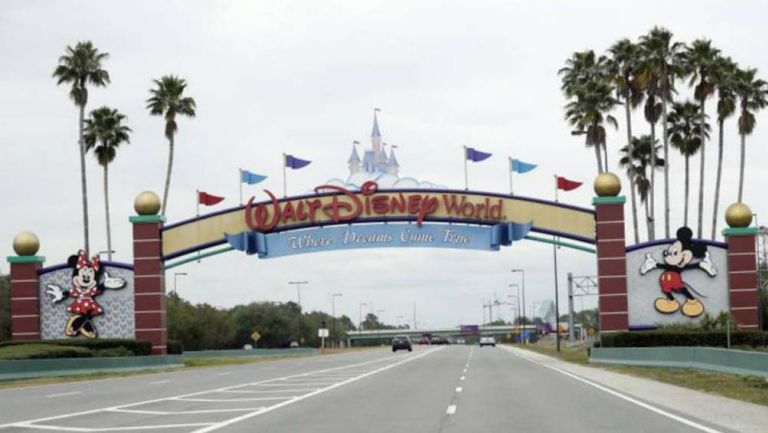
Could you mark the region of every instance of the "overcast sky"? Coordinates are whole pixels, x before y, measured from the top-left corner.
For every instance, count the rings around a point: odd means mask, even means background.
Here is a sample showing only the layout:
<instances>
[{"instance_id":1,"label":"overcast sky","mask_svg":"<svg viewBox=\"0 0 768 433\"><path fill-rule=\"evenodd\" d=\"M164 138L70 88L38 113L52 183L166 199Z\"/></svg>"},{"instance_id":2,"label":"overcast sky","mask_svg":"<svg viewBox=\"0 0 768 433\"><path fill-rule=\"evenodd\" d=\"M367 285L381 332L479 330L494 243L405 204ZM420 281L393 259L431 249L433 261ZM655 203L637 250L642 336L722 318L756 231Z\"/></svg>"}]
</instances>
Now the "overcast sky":
<instances>
[{"instance_id":1,"label":"overcast sky","mask_svg":"<svg viewBox=\"0 0 768 433\"><path fill-rule=\"evenodd\" d=\"M180 119L175 165L167 219L170 223L194 215L196 188L228 197L221 206L237 204L239 166L270 176L260 187L281 191L281 152L286 151L314 162L307 168L289 173L289 192L303 192L328 179L344 176L353 139L368 147L373 107L381 107L380 124L385 143L397 144L401 174L457 188L463 187L463 144L494 153L493 158L469 167L471 189L504 192L508 190L507 155L513 155L540 167L516 180L516 193L551 200L553 173L584 181L586 186L560 196L563 202L590 207L595 166L594 153L584 148L582 138L571 136L563 115L564 101L557 72L571 52L591 48L601 52L621 37L637 38L655 25L667 26L681 42L704 36L742 65L768 72L768 34L765 29L768 3L715 1L365 1L67 1L3 1L0 7L0 179L4 212L0 221L0 255L12 255L11 238L24 228L39 235L47 265L62 262L82 245L76 108L50 76L66 46L87 39L111 56L104 64L113 79L109 88L91 90L88 110L106 104L126 113L133 135L110 168L113 239L117 261L132 261L130 216L135 195L146 188L161 193L168 149L161 119L148 116L145 105L152 79L168 73L183 76L198 107L196 119ZM499 252L465 252L439 249L346 251L263 260L233 252L168 271L168 289L175 271L189 274L179 278L178 293L191 300L225 307L256 300L296 300L296 293L286 282L299 279L311 282L301 293L304 308L330 310L330 293L342 292L336 310L357 320L359 302L372 303L386 322L411 321L414 302L420 327L481 322L483 300L507 297L509 284L519 280L509 269L524 267L529 303L553 298L552 249L546 245L523 241ZM759 113L756 133L749 137L745 202L768 219L768 206L759 190L768 180L766 168L768 115ZM90 155L88 169L92 249L106 249L101 169ZM736 121L727 122L723 208L736 199L738 155ZM565 302L565 275L594 275L596 262L591 254L563 249L560 253L561 300ZM682 224L683 161L677 154L671 160L673 228ZM710 231L716 145L708 142L705 233ZM622 111L617 111L621 129L609 132L610 169L615 170L620 146L626 145ZM636 134L649 132L639 110L634 116ZM661 189L657 201L658 232L663 232ZM261 188L249 187L246 192L262 198ZM502 309L502 317L510 321L509 307ZM691 94L681 85L680 99ZM691 181L698 183L698 162Z\"/></svg>"}]
</instances>

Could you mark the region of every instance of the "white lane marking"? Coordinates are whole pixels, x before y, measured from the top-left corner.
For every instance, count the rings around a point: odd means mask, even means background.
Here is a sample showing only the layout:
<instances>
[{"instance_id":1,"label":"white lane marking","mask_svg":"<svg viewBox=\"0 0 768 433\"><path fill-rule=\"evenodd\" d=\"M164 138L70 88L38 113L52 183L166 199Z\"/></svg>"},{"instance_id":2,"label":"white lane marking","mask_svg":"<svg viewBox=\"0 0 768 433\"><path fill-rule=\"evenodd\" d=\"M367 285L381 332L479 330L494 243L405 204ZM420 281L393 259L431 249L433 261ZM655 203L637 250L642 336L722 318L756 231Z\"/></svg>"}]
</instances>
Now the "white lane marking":
<instances>
[{"instance_id":1,"label":"white lane marking","mask_svg":"<svg viewBox=\"0 0 768 433\"><path fill-rule=\"evenodd\" d=\"M317 390L320 388L307 388L303 389L278 389L256 390L229 390L216 391L214 392L221 393L249 394L270 393L276 393L299 392L312 392Z\"/></svg>"},{"instance_id":2,"label":"white lane marking","mask_svg":"<svg viewBox=\"0 0 768 433\"><path fill-rule=\"evenodd\" d=\"M217 374L219 376L231 375L230 374L232 373L230 372L222 372Z\"/></svg>"},{"instance_id":3,"label":"white lane marking","mask_svg":"<svg viewBox=\"0 0 768 433\"><path fill-rule=\"evenodd\" d=\"M615 391L600 384L574 374L560 368L548 365L536 360L514 352L510 349L505 349L509 352L521 358L533 363L558 372L619 398L653 412L699 430L709 433L722 433L721 431L711 428L696 422L671 413L619 392Z\"/></svg>"},{"instance_id":4,"label":"white lane marking","mask_svg":"<svg viewBox=\"0 0 768 433\"><path fill-rule=\"evenodd\" d=\"M168 383L171 381L169 380L162 380L160 381L150 382L151 385L155 385Z\"/></svg>"},{"instance_id":5,"label":"white lane marking","mask_svg":"<svg viewBox=\"0 0 768 433\"><path fill-rule=\"evenodd\" d=\"M267 379L262 381L224 387L169 397L165 397L106 407L40 418L24 421L20 421L3 424L0 424L0 429L10 427L17 427L36 428L35 423L59 419L77 417L116 409L133 407L171 400L176 398L196 396L226 390L241 388L251 386L264 385L277 380L283 380L287 378L299 377L302 374L296 374L283 377ZM316 373L341 370L347 368L358 368L363 366L397 358L401 358L398 356L391 356L385 358L317 370ZM47 427L39 427L44 429ZM408 359L415 359L409 357Z\"/></svg>"},{"instance_id":6,"label":"white lane marking","mask_svg":"<svg viewBox=\"0 0 768 433\"><path fill-rule=\"evenodd\" d=\"M68 396L80 394L83 393L80 391L72 391L74 392L70 392L55 394L46 395L46 398L52 398Z\"/></svg>"},{"instance_id":7,"label":"white lane marking","mask_svg":"<svg viewBox=\"0 0 768 433\"><path fill-rule=\"evenodd\" d=\"M467 373L468 369L469 368L465 368L463 371L463 373Z\"/></svg>"},{"instance_id":8,"label":"white lane marking","mask_svg":"<svg viewBox=\"0 0 768 433\"><path fill-rule=\"evenodd\" d=\"M460 393L464 390L463 389L462 387L458 387L454 390L458 393Z\"/></svg>"},{"instance_id":9,"label":"white lane marking","mask_svg":"<svg viewBox=\"0 0 768 433\"><path fill-rule=\"evenodd\" d=\"M159 425L137 426L112 427L108 428L92 428L70 427L61 426L39 425L19 425L15 427L21 427L35 429L59 431L78 432L97 432L120 431L136 431L141 430L164 429L188 427L195 427L210 426L214 423L188 423L186 424L171 424Z\"/></svg>"},{"instance_id":10,"label":"white lane marking","mask_svg":"<svg viewBox=\"0 0 768 433\"><path fill-rule=\"evenodd\" d=\"M296 398L296 396L274 396L270 397L265 397L243 398L221 399L197 398L183 398L173 399L178 401L197 402L232 402L255 401L284 400Z\"/></svg>"},{"instance_id":11,"label":"white lane marking","mask_svg":"<svg viewBox=\"0 0 768 433\"><path fill-rule=\"evenodd\" d=\"M233 412L245 412L262 409L260 408L234 408L230 409L208 409L184 411L158 411L148 410L126 409L118 409L110 410L110 412L128 413L152 415L172 415L195 414L220 413Z\"/></svg>"},{"instance_id":12,"label":"white lane marking","mask_svg":"<svg viewBox=\"0 0 768 433\"><path fill-rule=\"evenodd\" d=\"M466 380L465 379L465 376L461 376L460 379L462 381Z\"/></svg>"},{"instance_id":13,"label":"white lane marking","mask_svg":"<svg viewBox=\"0 0 768 433\"><path fill-rule=\"evenodd\" d=\"M451 405L447 407L446 414L451 415L455 414L457 409L456 405Z\"/></svg>"},{"instance_id":14,"label":"white lane marking","mask_svg":"<svg viewBox=\"0 0 768 433\"><path fill-rule=\"evenodd\" d=\"M271 406L262 410L256 411L200 429L194 431L191 433L208 433L234 424L247 419L270 412L283 407L306 399L337 388L353 382L395 367L418 359L443 349L444 346L440 348L426 351L420 354L408 357L392 364L389 364L369 372L363 374L357 377L346 380L308 394L303 395L296 398Z\"/></svg>"}]
</instances>

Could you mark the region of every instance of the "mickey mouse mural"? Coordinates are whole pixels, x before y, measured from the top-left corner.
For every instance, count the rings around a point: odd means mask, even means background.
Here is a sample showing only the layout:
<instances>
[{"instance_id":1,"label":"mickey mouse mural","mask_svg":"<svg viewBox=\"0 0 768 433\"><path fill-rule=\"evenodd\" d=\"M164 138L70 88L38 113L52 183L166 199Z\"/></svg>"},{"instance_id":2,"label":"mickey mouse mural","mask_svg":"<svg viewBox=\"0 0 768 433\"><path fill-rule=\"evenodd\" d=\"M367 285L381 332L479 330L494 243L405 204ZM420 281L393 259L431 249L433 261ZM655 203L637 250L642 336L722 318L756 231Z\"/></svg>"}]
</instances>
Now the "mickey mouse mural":
<instances>
[{"instance_id":1,"label":"mickey mouse mural","mask_svg":"<svg viewBox=\"0 0 768 433\"><path fill-rule=\"evenodd\" d=\"M67 264L72 269L71 284L69 290L63 290L58 285L49 284L46 293L52 297L52 303L58 303L67 298L75 299L67 308L69 316L66 322L64 333L68 336L74 336L81 335L88 338L96 338L98 333L92 319L104 313L103 307L94 299L108 289L120 289L126 286L125 279L109 277L100 262L98 255L92 257L89 262L86 254L83 250L79 250L77 255L73 255L68 258Z\"/></svg>"},{"instance_id":2,"label":"mickey mouse mural","mask_svg":"<svg viewBox=\"0 0 768 433\"><path fill-rule=\"evenodd\" d=\"M646 253L645 259L640 268L640 274L644 275L655 269L663 270L659 278L659 283L661 291L664 296L657 298L654 302L655 311L665 314L670 315L679 311L684 315L691 318L697 317L704 313L705 307L702 301L696 297L694 293L701 298L706 298L683 279L683 272L698 269L703 271L711 277L717 277L717 270L710 258L710 255L705 244L692 241L692 230L687 227L682 227L677 230L676 239L663 252L663 262L659 262L653 258L651 253ZM680 294L685 298L682 306L675 294Z\"/></svg>"}]
</instances>

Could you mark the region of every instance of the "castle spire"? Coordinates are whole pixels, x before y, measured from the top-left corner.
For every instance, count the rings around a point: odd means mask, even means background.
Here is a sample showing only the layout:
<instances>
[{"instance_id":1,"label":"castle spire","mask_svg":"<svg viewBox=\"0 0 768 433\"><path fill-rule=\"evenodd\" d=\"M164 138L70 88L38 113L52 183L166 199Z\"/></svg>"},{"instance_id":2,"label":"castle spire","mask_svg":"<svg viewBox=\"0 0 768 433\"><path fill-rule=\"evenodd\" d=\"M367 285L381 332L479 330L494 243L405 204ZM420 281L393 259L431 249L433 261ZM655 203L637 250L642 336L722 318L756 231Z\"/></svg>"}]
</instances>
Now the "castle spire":
<instances>
[{"instance_id":1,"label":"castle spire","mask_svg":"<svg viewBox=\"0 0 768 433\"><path fill-rule=\"evenodd\" d=\"M377 113L381 111L379 108L374 108L374 112L373 125L371 136L372 149L374 153L375 160L378 162L382 162L382 155L381 136L378 123ZM383 161L386 162L386 160Z\"/></svg>"},{"instance_id":2,"label":"castle spire","mask_svg":"<svg viewBox=\"0 0 768 433\"><path fill-rule=\"evenodd\" d=\"M374 108L374 113L373 126L371 136L372 139L381 138L381 135L379 129L377 117L377 113L382 110L378 108Z\"/></svg>"}]
</instances>

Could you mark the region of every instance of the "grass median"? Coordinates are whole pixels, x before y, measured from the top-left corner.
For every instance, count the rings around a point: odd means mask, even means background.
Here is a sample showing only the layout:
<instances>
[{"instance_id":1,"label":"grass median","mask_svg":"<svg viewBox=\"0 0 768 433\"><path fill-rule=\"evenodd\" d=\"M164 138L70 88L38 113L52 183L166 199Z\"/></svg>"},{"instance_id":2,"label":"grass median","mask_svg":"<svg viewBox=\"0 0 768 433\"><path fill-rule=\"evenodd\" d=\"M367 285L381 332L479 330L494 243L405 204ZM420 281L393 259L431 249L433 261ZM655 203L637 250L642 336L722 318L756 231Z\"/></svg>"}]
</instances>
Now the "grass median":
<instances>
[{"instance_id":1,"label":"grass median","mask_svg":"<svg viewBox=\"0 0 768 433\"><path fill-rule=\"evenodd\" d=\"M654 380L752 403L768 406L768 378L712 372L702 370L678 368L622 366L590 364L590 366ZM564 361L580 364L588 364L587 346L582 344L569 347L563 342L561 346L561 351L557 352L555 342L542 341L535 344L530 344L518 347L554 357Z\"/></svg>"}]
</instances>

